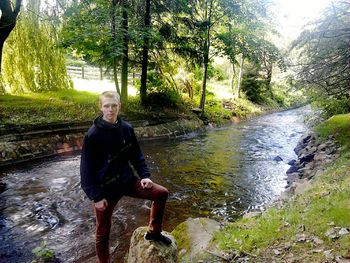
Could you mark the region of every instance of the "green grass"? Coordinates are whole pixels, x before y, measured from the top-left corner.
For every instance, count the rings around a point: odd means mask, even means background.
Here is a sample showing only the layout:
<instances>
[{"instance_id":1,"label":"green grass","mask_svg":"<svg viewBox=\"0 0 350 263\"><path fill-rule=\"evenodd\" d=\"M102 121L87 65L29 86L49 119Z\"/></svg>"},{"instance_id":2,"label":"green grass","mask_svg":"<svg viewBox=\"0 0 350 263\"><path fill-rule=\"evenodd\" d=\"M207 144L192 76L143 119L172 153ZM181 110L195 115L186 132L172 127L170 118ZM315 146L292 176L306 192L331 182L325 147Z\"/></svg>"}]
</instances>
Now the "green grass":
<instances>
[{"instance_id":1,"label":"green grass","mask_svg":"<svg viewBox=\"0 0 350 263\"><path fill-rule=\"evenodd\" d=\"M341 157L335 162L321 175L315 178L304 193L293 197L289 200L283 201L282 205L270 208L259 217L245 219L243 218L227 226L215 236L214 243L218 244L220 248L226 251L238 251L243 254L247 253L257 255L256 262L270 262L277 257L282 258L274 254L273 249L279 249L284 256L292 254L302 262L320 262L325 259L323 252L315 253L310 253L310 249L332 250L332 254L344 257L348 256L350 244L350 235L346 235L333 241L325 234L332 226L350 228L350 205L349 201L350 191L350 154L348 149L343 151ZM316 129L326 137L333 135L343 143L348 146L349 126L349 115L340 115L332 117ZM298 236L305 235L308 240L315 236L322 240L324 244L316 244L311 241L304 243L297 242ZM291 248L285 249L287 244L291 244Z\"/></svg>"},{"instance_id":2,"label":"green grass","mask_svg":"<svg viewBox=\"0 0 350 263\"><path fill-rule=\"evenodd\" d=\"M72 121L83 121L90 120L98 114L98 96L99 95L87 92L81 92L73 90L69 90L65 91L40 93L31 93L20 95L0 95L0 125L15 125L38 124Z\"/></svg>"},{"instance_id":3,"label":"green grass","mask_svg":"<svg viewBox=\"0 0 350 263\"><path fill-rule=\"evenodd\" d=\"M334 135L335 139L340 143L348 148L350 147L350 113L346 114L344 114L336 115L327 120L323 123L317 127L316 131L320 134L322 138L326 138L330 135Z\"/></svg>"}]
</instances>

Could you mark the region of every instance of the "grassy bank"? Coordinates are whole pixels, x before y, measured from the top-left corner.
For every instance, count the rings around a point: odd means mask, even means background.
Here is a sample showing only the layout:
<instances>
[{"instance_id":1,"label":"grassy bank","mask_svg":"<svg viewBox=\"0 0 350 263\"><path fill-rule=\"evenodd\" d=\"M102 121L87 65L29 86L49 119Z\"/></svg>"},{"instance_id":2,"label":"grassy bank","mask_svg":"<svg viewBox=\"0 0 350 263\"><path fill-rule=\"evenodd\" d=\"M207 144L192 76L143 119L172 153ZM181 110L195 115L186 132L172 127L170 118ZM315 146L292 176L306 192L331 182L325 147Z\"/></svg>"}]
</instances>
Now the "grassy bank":
<instances>
[{"instance_id":1,"label":"grassy bank","mask_svg":"<svg viewBox=\"0 0 350 263\"><path fill-rule=\"evenodd\" d=\"M51 123L89 121L95 118L99 114L98 105L98 94L82 91L69 90L65 91L40 93L33 93L17 95L0 95L0 126L4 128L15 125L34 125L38 124L43 125ZM192 118L196 116L191 110L197 107L199 102L185 98L170 106L164 105L164 101L161 97L154 101L156 103L146 107L142 107L138 97L129 97L128 105L122 109L122 115L125 119L132 120L149 120L153 119L155 121L168 118L172 119L177 118ZM229 122L234 118L241 118L262 113L264 108L256 105L245 99L231 100L223 100L218 98L213 94L209 94L207 100L204 119L211 123L220 124Z\"/></svg>"},{"instance_id":2,"label":"grassy bank","mask_svg":"<svg viewBox=\"0 0 350 263\"><path fill-rule=\"evenodd\" d=\"M214 243L227 253L237 252L242 256L247 255L251 262L332 262L337 258L350 259L350 234L331 236L329 232L334 231L338 233L341 228L350 228L350 198L350 114L334 116L315 129L321 136L321 140L333 136L339 143L343 145L341 157L327 168L324 173L316 177L308 184L304 193L286 200L278 202L258 217L248 218L243 218L237 222L228 224L224 229L215 236Z\"/></svg>"}]
</instances>

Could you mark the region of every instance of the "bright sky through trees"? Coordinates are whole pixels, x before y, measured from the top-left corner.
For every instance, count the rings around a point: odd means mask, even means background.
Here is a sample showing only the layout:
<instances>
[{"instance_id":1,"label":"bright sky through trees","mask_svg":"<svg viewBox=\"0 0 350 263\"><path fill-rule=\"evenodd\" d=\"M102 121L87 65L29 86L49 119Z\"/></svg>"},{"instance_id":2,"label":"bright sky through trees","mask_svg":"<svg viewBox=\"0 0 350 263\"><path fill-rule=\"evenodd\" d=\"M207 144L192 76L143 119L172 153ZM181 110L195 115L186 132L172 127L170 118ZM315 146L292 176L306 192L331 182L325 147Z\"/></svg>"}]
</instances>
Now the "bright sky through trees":
<instances>
[{"instance_id":1,"label":"bright sky through trees","mask_svg":"<svg viewBox=\"0 0 350 263\"><path fill-rule=\"evenodd\" d=\"M290 39L295 39L299 34L301 32L304 25L318 17L320 13L332 0L274 0L276 7L276 12L278 20L279 32L284 36Z\"/></svg>"}]
</instances>

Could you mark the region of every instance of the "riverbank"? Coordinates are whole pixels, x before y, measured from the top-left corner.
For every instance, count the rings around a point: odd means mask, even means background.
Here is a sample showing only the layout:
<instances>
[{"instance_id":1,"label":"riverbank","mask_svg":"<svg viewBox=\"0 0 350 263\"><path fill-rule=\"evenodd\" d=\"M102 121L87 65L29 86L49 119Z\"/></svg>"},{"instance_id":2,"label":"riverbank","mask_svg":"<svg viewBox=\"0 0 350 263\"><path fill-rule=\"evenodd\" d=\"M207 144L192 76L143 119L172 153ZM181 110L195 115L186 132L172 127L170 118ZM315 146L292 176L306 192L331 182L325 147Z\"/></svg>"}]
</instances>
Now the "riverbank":
<instances>
[{"instance_id":1,"label":"riverbank","mask_svg":"<svg viewBox=\"0 0 350 263\"><path fill-rule=\"evenodd\" d=\"M202 260L202 262L210 262L214 259L219 262L349 262L350 256L350 236L349 232L350 226L349 220L350 216L349 196L350 192L350 113L333 117L315 128L317 135L315 139L319 145L318 154L325 149L324 147L331 137L340 147L339 153L333 151L334 155L340 154L336 160L329 162L325 160L313 168L319 171L311 176L300 178L285 197L277 201L263 213L257 213L246 216L233 223L224 223L219 231L215 233L205 251L201 251L201 255L197 255L196 260ZM190 251L188 239L181 238L179 244L179 250ZM172 232L176 237L183 236L184 228L182 224ZM189 257L189 253L182 253L183 258ZM304 150L311 145L305 145ZM307 156L305 151L303 157ZM289 194L294 191L294 195Z\"/></svg>"},{"instance_id":2,"label":"riverbank","mask_svg":"<svg viewBox=\"0 0 350 263\"><path fill-rule=\"evenodd\" d=\"M90 126L94 118L99 115L98 104L98 94L71 90L58 92L50 92L37 94L9 95L0 96L0 166L12 165L19 162L27 161L80 150L84 134ZM198 116L191 103L185 101L173 107L157 106L141 107L139 101L131 97L127 106L122 108L121 117L129 122L134 126L137 137L142 140L176 137L189 133L202 131L207 127L227 125L249 117L260 115L271 110L271 107L259 106L243 99L221 101L211 97L204 116Z\"/></svg>"}]
</instances>

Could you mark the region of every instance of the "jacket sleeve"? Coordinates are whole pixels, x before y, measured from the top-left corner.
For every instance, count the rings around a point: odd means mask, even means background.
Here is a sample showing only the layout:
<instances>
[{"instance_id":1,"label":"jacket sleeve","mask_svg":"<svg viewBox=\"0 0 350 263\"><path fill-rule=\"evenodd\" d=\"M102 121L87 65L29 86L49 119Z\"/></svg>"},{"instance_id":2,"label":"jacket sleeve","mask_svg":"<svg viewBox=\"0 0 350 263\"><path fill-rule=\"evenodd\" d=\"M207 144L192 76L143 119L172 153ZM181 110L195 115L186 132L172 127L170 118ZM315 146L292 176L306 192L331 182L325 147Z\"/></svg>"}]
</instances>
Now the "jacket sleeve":
<instances>
[{"instance_id":1,"label":"jacket sleeve","mask_svg":"<svg viewBox=\"0 0 350 263\"><path fill-rule=\"evenodd\" d=\"M132 127L130 127L131 145L131 157L130 159L131 163L137 172L138 174L141 179L150 177L150 173L143 154L140 147Z\"/></svg>"},{"instance_id":2,"label":"jacket sleeve","mask_svg":"<svg viewBox=\"0 0 350 263\"><path fill-rule=\"evenodd\" d=\"M94 161L92 146L88 136L86 135L84 138L81 157L80 171L81 181L81 186L84 191L90 200L97 202L103 199L103 195L101 187L97 184L97 180L96 176L97 172L96 169L96 165Z\"/></svg>"}]
</instances>

